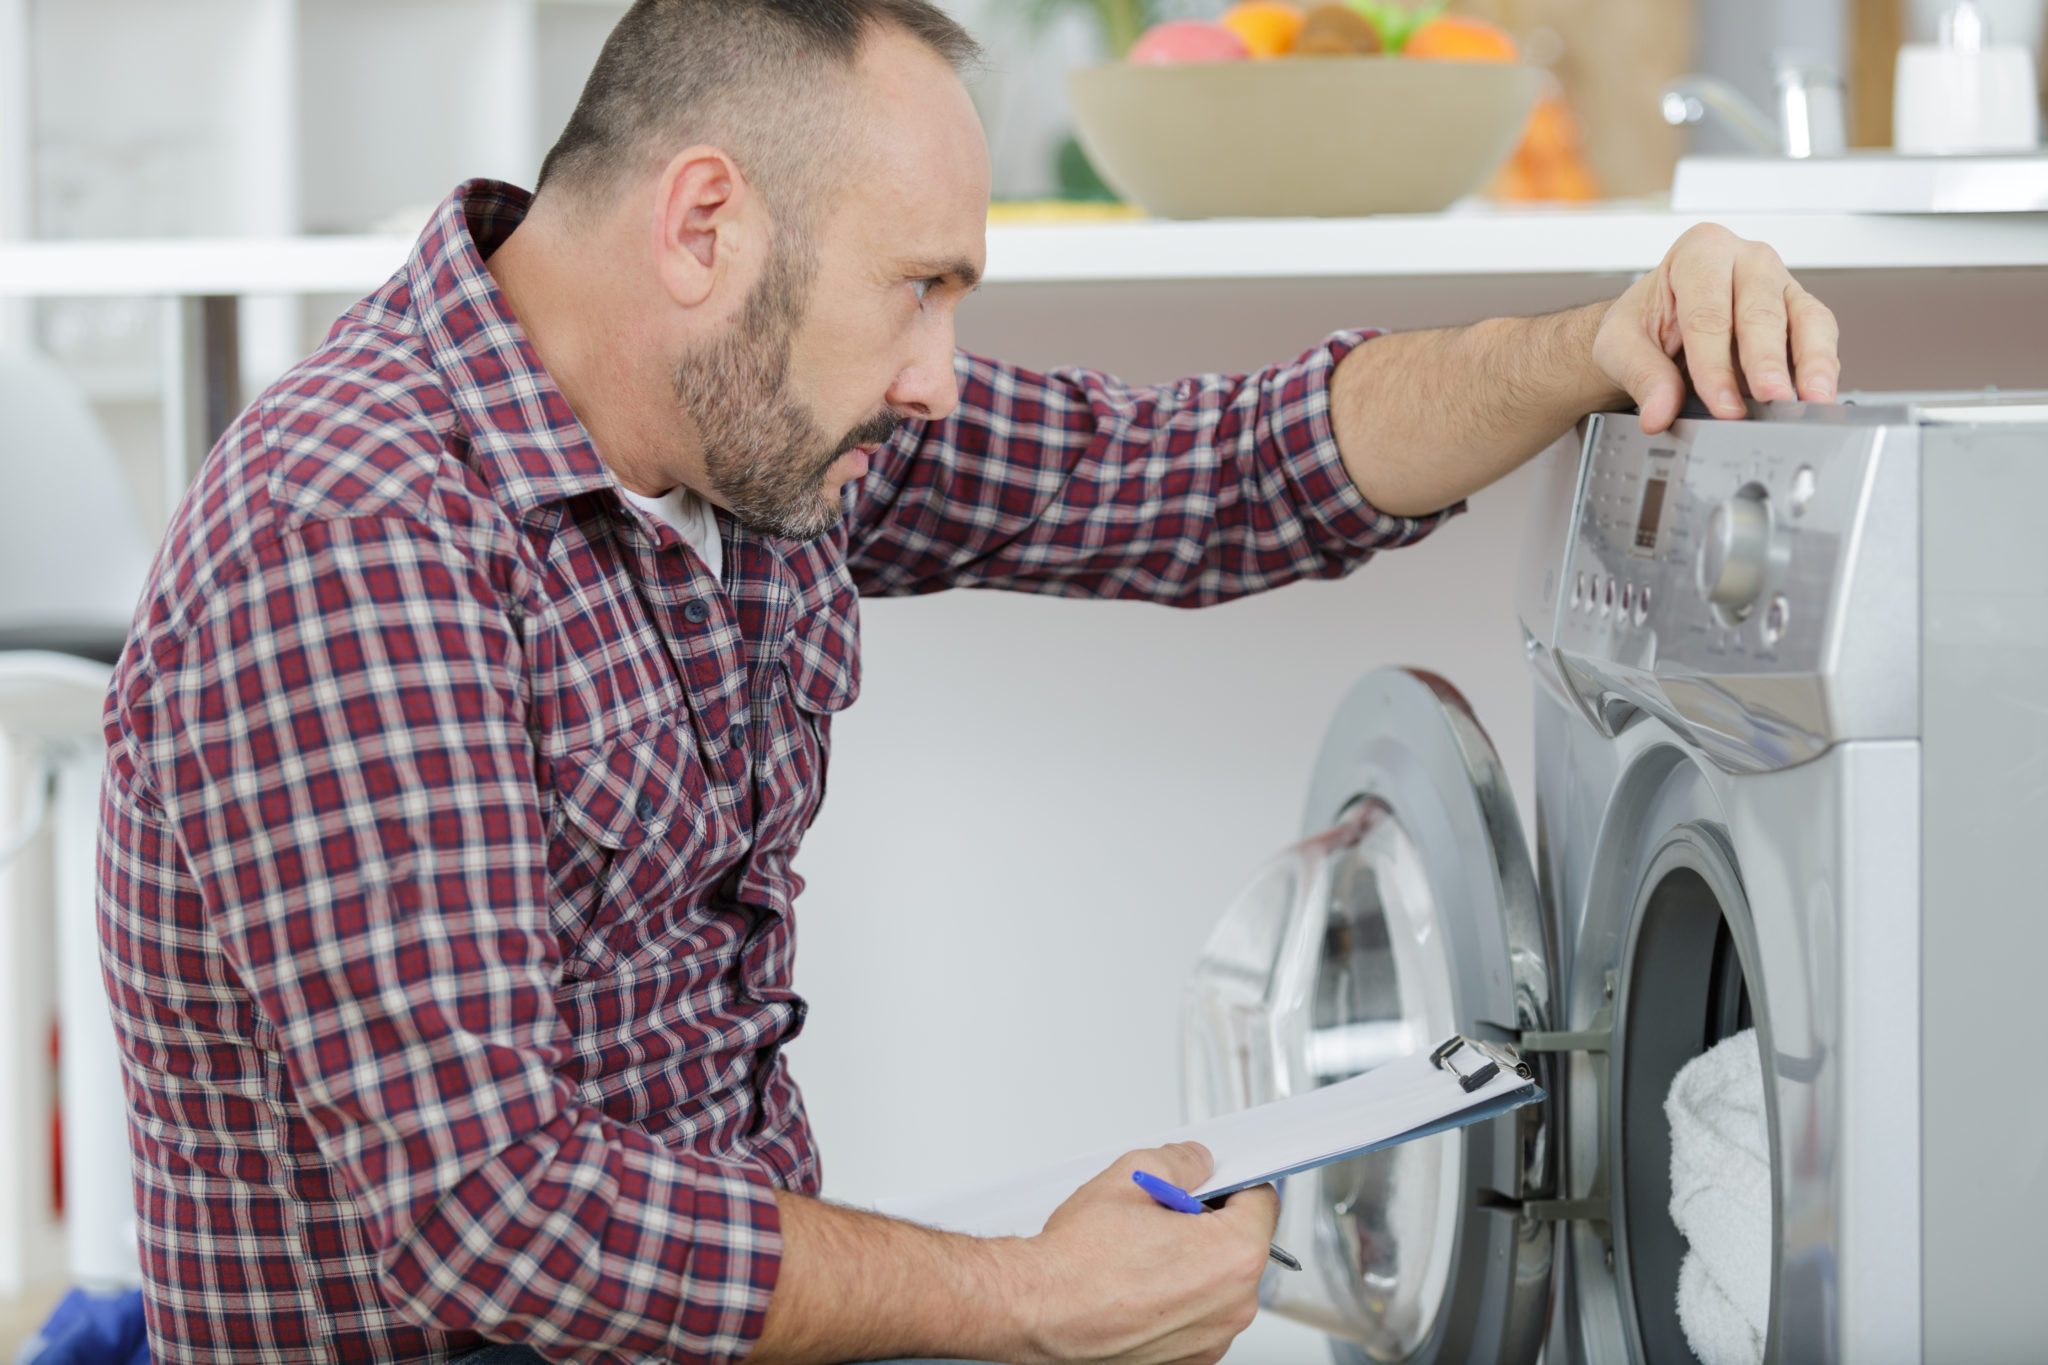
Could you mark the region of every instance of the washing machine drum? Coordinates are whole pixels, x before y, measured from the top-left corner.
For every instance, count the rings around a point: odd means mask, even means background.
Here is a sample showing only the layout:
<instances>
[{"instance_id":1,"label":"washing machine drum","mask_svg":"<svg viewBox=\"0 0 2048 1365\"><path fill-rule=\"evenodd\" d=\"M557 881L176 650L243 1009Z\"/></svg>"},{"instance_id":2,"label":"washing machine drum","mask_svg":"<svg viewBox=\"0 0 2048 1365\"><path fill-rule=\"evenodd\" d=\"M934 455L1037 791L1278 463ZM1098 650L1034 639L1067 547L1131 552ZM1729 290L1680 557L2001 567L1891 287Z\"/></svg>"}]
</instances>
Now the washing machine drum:
<instances>
[{"instance_id":1,"label":"washing machine drum","mask_svg":"<svg viewBox=\"0 0 2048 1365\"><path fill-rule=\"evenodd\" d=\"M1429 1047L1453 1033L1506 1039L1550 1027L1550 970L1531 860L1500 760L1463 698L1447 682L1426 673L1392 669L1367 676L1346 699L1332 725L1312 781L1306 839L1273 863L1217 927L1189 986L1185 1035L1189 1117L1205 1117L1313 1089ZM1485 1123L1354 1158L1286 1181L1278 1240L1304 1262L1303 1274L1268 1270L1261 1302L1331 1334L1341 1354L1388 1362L1534 1361L1543 1340L1555 1243L1553 1226L1522 1209L1554 1189L1553 1113L1540 1104Z\"/></svg>"}]
</instances>

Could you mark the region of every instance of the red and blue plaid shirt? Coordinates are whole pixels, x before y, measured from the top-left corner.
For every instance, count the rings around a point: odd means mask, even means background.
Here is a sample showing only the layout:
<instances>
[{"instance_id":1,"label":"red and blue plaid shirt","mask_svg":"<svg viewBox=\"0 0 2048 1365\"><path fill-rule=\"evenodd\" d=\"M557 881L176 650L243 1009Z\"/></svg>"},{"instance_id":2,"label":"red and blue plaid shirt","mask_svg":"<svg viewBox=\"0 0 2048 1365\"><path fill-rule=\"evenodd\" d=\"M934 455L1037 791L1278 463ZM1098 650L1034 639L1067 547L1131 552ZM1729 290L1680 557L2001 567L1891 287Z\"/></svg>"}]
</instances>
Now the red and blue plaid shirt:
<instances>
[{"instance_id":1,"label":"red and blue plaid shirt","mask_svg":"<svg viewBox=\"0 0 2048 1365\"><path fill-rule=\"evenodd\" d=\"M477 181L447 201L402 270L239 418L203 467L167 533L108 700L99 884L105 969L128 1081L151 1340L161 1362L414 1359L519 1339L552 1356L726 1360L748 1354L776 1281L780 1246L775 1190L816 1191L820 1173L803 1107L778 1047L802 1028L806 1006L791 990L795 852L822 796L831 718L858 694L858 596L974 585L1202 605L1307 576L1334 576L1435 524L1377 515L1345 476L1331 432L1327 380L1356 333L1265 372L1137 389L1085 370L1039 375L961 355L959 411L941 423L909 422L853 491L844 525L808 546L755 535L722 516L723 581L670 529L631 507L524 337L482 263L526 211L521 191Z\"/></svg>"}]
</instances>

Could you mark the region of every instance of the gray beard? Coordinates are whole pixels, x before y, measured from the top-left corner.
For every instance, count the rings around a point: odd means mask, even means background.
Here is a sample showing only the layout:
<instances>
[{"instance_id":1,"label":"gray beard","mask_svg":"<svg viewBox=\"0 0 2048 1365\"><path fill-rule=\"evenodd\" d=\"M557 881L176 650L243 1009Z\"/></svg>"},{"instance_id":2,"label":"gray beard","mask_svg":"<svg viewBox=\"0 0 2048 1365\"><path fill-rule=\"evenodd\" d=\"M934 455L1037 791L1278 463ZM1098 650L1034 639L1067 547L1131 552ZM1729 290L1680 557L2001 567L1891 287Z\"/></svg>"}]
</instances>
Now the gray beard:
<instances>
[{"instance_id":1,"label":"gray beard","mask_svg":"<svg viewBox=\"0 0 2048 1365\"><path fill-rule=\"evenodd\" d=\"M738 320L720 339L678 363L673 380L676 400L693 421L701 439L710 489L741 525L757 533L806 543L830 532L844 517L844 502L837 489L826 488L826 474L839 457L855 447L885 442L901 423L892 413L870 418L836 443L788 388L792 343L805 311L812 267L809 250L782 239Z\"/></svg>"}]
</instances>

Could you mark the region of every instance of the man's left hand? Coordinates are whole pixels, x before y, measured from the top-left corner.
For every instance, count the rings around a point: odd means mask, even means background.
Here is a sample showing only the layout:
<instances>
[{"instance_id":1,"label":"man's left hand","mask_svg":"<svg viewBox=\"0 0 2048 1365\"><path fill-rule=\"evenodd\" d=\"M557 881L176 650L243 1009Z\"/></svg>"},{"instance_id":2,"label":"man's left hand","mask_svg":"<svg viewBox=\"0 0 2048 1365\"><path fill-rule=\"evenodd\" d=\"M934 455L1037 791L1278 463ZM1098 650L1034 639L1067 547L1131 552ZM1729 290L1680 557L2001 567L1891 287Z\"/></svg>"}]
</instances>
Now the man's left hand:
<instances>
[{"instance_id":1,"label":"man's left hand","mask_svg":"<svg viewBox=\"0 0 2048 1365\"><path fill-rule=\"evenodd\" d=\"M1593 362L1635 401L1645 433L1667 428L1683 407L1686 383L1677 363L1681 357L1693 387L1716 418L1744 417L1743 384L1757 400L1834 401L1839 377L1838 330L1834 315L1792 277L1775 251L1766 244L1745 240L1716 224L1700 224L1683 233L1656 269L1644 276L1607 309L1593 344Z\"/></svg>"}]
</instances>

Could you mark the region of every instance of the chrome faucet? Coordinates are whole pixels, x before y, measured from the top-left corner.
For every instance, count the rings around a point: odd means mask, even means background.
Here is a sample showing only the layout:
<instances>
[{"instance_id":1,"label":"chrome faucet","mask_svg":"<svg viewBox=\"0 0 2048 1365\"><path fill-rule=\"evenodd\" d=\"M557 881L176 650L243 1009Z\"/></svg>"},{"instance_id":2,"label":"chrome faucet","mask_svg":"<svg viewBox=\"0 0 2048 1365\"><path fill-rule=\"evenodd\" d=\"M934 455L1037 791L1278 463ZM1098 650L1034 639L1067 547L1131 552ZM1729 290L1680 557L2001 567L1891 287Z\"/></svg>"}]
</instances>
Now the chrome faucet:
<instances>
[{"instance_id":1,"label":"chrome faucet","mask_svg":"<svg viewBox=\"0 0 2048 1365\"><path fill-rule=\"evenodd\" d=\"M1841 155L1847 146L1840 75L1827 65L1787 54L1779 57L1775 74L1780 117L1775 121L1733 87L1715 78L1691 74L1670 82L1663 90L1660 103L1663 116L1673 127L1700 122L1711 111L1759 155L1798 158Z\"/></svg>"}]
</instances>

